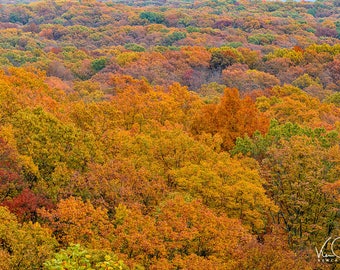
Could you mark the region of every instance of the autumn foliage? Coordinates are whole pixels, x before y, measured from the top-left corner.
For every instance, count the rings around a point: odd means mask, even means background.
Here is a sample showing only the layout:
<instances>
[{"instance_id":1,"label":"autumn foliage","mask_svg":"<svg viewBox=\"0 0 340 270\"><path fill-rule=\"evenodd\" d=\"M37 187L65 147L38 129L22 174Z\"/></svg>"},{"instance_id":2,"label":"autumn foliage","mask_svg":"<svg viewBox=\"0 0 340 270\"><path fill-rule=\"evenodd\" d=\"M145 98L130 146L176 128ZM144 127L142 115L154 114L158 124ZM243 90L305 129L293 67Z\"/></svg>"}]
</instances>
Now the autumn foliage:
<instances>
[{"instance_id":1,"label":"autumn foliage","mask_svg":"<svg viewBox=\"0 0 340 270\"><path fill-rule=\"evenodd\" d=\"M211 135L219 134L222 138L223 142L222 145L224 150L230 150L233 146L236 138L246 134L250 136L257 130L264 133L268 130L269 120L262 114L258 110L252 100L248 97L241 99L238 90L234 88L226 88L222 97L218 104L211 104L205 105L197 115L192 128L194 134L199 134L203 132L213 134Z\"/></svg>"},{"instance_id":2,"label":"autumn foliage","mask_svg":"<svg viewBox=\"0 0 340 270\"><path fill-rule=\"evenodd\" d=\"M98 270L207 269L335 269L335 264L319 262L314 248L319 250L328 238L339 236L340 180L340 45L339 2L326 0L312 2L207 1L140 1L84 1L22 1L6 0L0 6L0 270L50 269L94 269ZM331 251L325 247L325 254Z\"/></svg>"}]
</instances>

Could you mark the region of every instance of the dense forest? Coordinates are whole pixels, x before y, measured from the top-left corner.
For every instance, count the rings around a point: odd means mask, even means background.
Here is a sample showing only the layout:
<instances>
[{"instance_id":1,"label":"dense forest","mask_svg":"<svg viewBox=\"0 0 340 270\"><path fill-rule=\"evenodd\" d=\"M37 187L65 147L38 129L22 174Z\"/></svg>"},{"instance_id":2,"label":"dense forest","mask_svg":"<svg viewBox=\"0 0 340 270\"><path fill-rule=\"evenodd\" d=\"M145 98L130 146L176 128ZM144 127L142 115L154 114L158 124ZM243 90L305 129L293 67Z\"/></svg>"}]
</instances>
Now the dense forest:
<instances>
[{"instance_id":1,"label":"dense forest","mask_svg":"<svg viewBox=\"0 0 340 270\"><path fill-rule=\"evenodd\" d=\"M212 269L337 269L340 258L339 242L329 240L340 237L340 0L320 0L313 2L272 2L233 0L153 0L143 1L48 0L44 1L1 1L0 8L0 270L146 269Z\"/></svg>"}]
</instances>

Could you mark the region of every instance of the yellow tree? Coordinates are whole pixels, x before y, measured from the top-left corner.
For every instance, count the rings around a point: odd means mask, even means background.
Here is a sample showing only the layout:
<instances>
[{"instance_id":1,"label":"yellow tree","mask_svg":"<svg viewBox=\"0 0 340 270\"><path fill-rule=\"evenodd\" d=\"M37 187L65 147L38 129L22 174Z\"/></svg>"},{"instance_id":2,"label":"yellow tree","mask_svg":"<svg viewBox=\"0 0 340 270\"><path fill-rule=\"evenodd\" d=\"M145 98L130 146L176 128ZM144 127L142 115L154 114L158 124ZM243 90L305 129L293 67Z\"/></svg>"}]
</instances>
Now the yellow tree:
<instances>
[{"instance_id":1,"label":"yellow tree","mask_svg":"<svg viewBox=\"0 0 340 270\"><path fill-rule=\"evenodd\" d=\"M86 247L96 249L105 249L109 248L110 244L108 239L112 232L113 227L108 218L107 214L107 210L100 207L96 208L88 201L84 202L78 198L71 197L60 201L57 205L57 209L48 211L43 209L40 212L41 216L47 220L47 224L52 228L57 239L64 247L72 243L78 243Z\"/></svg>"},{"instance_id":2,"label":"yellow tree","mask_svg":"<svg viewBox=\"0 0 340 270\"><path fill-rule=\"evenodd\" d=\"M340 206L331 192L327 192L329 185L327 181L334 182L334 171L336 163L332 165L330 161L327 157L326 151L316 142L304 135L301 136L297 135L292 137L289 141L283 140L269 149L267 156L263 161L263 173L267 181L267 186L269 194L280 208L276 216L275 222L282 225L288 233L290 246L298 248L307 248L320 242L324 239L331 233L338 233L338 225L337 212ZM336 184L332 184L333 188L336 188Z\"/></svg>"},{"instance_id":3,"label":"yellow tree","mask_svg":"<svg viewBox=\"0 0 340 270\"><path fill-rule=\"evenodd\" d=\"M230 158L225 152L211 157L211 159L202 161L200 164L188 164L179 169L170 171L172 176L179 189L188 192L193 196L200 198L205 204L211 208L224 213L229 217L238 218L250 229L254 232L260 233L266 228L269 217L269 211L275 213L277 209L273 202L267 196L264 187L265 181L260 177L255 160L244 158L239 160Z\"/></svg>"},{"instance_id":4,"label":"yellow tree","mask_svg":"<svg viewBox=\"0 0 340 270\"><path fill-rule=\"evenodd\" d=\"M28 223L20 224L14 215L9 212L7 208L3 207L0 207L0 217L1 221L0 226L0 268L5 270L14 269L22 270L29 269L37 269L41 268L44 261L52 256L55 248L57 247L57 241L53 238L49 229L42 228L38 223Z\"/></svg>"}]
</instances>

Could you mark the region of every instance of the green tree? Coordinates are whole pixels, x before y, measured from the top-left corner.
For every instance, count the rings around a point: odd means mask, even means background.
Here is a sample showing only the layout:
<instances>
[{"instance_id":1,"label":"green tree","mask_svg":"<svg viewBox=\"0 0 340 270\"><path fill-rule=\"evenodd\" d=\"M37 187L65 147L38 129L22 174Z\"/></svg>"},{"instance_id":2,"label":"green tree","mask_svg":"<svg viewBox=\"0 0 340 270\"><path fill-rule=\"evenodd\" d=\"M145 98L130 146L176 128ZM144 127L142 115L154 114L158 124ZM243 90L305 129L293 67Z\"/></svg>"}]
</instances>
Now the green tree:
<instances>
[{"instance_id":1,"label":"green tree","mask_svg":"<svg viewBox=\"0 0 340 270\"><path fill-rule=\"evenodd\" d=\"M91 63L91 68L96 72L100 71L101 70L106 67L107 59L105 58L100 58L93 60Z\"/></svg>"},{"instance_id":2,"label":"green tree","mask_svg":"<svg viewBox=\"0 0 340 270\"><path fill-rule=\"evenodd\" d=\"M153 23L162 24L165 20L165 18L163 14L155 12L145 11L140 13L140 18L143 19L147 20L149 23Z\"/></svg>"},{"instance_id":3,"label":"green tree","mask_svg":"<svg viewBox=\"0 0 340 270\"><path fill-rule=\"evenodd\" d=\"M244 59L242 55L237 49L229 47L222 47L220 48L215 48L211 49L211 54L212 52L210 63L210 68L214 70L218 70L220 72L227 67L232 65L233 64L238 62L242 62Z\"/></svg>"},{"instance_id":4,"label":"green tree","mask_svg":"<svg viewBox=\"0 0 340 270\"><path fill-rule=\"evenodd\" d=\"M87 270L126 270L129 268L111 252L107 251L96 250L86 249L77 244L78 245L71 245L65 249L61 249L58 253L55 254L53 259L47 260L44 264L44 269L49 270L78 270L82 269Z\"/></svg>"},{"instance_id":5,"label":"green tree","mask_svg":"<svg viewBox=\"0 0 340 270\"><path fill-rule=\"evenodd\" d=\"M176 31L171 34L170 34L166 37L165 38L163 42L165 46L169 46L173 45L173 43L182 39L186 38L186 36L187 36L185 32Z\"/></svg>"},{"instance_id":6,"label":"green tree","mask_svg":"<svg viewBox=\"0 0 340 270\"><path fill-rule=\"evenodd\" d=\"M269 129L267 133L263 135L259 132L256 132L250 137L246 135L246 136L242 138L240 137L236 139L235 147L231 150L231 154L234 155L240 153L244 155L249 155L257 160L261 160L265 157L269 147L273 146L283 140L289 141L293 136L299 135L303 135L309 137L314 143L318 143L323 147L328 148L334 145L339 141L338 134L336 131L327 131L323 128L316 128L314 129L306 127L301 126L295 123L288 122L284 124L279 124L279 122L274 119L271 120Z\"/></svg>"}]
</instances>

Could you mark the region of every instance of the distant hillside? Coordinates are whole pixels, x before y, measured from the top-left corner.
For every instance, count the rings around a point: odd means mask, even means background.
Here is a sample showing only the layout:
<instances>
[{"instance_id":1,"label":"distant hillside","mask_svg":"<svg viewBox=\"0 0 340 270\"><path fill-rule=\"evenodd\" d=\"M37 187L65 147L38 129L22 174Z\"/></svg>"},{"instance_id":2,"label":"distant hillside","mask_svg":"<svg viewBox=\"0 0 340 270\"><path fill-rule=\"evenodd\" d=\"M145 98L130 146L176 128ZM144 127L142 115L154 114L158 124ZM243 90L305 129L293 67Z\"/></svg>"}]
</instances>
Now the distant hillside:
<instances>
[{"instance_id":1,"label":"distant hillside","mask_svg":"<svg viewBox=\"0 0 340 270\"><path fill-rule=\"evenodd\" d=\"M1 3L2 4L26 4L34 2L36 2L39 0L2 0Z\"/></svg>"}]
</instances>

